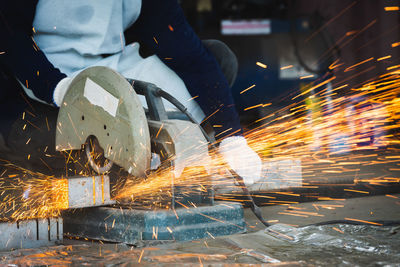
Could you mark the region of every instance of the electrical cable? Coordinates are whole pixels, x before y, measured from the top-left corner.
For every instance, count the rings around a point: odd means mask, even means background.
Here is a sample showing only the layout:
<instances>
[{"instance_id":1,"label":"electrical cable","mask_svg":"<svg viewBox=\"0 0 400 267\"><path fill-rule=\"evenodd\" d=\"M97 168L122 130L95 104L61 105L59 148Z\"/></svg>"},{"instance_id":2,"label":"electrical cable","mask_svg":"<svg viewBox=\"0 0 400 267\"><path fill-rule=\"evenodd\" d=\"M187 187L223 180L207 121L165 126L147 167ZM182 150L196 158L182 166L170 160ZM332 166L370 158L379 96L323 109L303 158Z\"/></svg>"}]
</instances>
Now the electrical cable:
<instances>
[{"instance_id":1,"label":"electrical cable","mask_svg":"<svg viewBox=\"0 0 400 267\"><path fill-rule=\"evenodd\" d=\"M250 202L250 207L255 216L267 227L271 226L272 225L267 222L266 222L262 215L261 209L256 205L253 198L252 197L250 192L244 182L243 178L234 171L235 170L229 169L230 172L233 177L235 178L243 192Z\"/></svg>"},{"instance_id":2,"label":"electrical cable","mask_svg":"<svg viewBox=\"0 0 400 267\"><path fill-rule=\"evenodd\" d=\"M356 221L348 220L327 220L329 221L325 221L317 223L309 224L301 227L314 226L319 226L335 224L340 224L359 225L380 226L395 226L400 225L400 221L396 221L382 220L367 222Z\"/></svg>"}]
</instances>

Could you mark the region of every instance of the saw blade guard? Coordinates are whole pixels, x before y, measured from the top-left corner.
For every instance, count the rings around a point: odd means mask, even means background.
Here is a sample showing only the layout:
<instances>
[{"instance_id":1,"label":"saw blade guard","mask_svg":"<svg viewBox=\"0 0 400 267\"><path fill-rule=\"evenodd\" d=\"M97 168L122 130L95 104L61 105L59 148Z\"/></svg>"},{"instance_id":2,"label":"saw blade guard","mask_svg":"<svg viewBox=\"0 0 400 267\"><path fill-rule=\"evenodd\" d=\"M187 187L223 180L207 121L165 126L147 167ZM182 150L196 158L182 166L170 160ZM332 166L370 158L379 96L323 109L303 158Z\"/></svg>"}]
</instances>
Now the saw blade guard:
<instances>
[{"instance_id":1,"label":"saw blade guard","mask_svg":"<svg viewBox=\"0 0 400 267\"><path fill-rule=\"evenodd\" d=\"M126 79L118 73L109 68L99 66L88 68L75 77L70 84L59 111L57 123L56 142L56 150L60 151L71 150L80 150L85 143L88 137L95 136L104 151L104 157L123 168L134 176L142 176L150 168L151 150L149 128L143 107L135 91Z\"/></svg>"}]
</instances>

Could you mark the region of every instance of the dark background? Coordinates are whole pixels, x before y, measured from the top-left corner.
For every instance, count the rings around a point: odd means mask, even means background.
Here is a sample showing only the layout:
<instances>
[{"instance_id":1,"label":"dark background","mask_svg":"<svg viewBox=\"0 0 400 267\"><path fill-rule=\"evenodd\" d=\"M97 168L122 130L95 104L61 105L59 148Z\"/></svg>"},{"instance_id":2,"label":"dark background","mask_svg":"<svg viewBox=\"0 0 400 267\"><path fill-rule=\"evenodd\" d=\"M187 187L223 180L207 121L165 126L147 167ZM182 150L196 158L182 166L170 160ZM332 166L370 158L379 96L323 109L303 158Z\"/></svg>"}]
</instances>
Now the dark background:
<instances>
[{"instance_id":1,"label":"dark background","mask_svg":"<svg viewBox=\"0 0 400 267\"><path fill-rule=\"evenodd\" d=\"M385 72L387 67L396 64L399 60L399 48L393 48L392 43L400 42L399 11L389 12L384 10L386 6L398 6L398 1L368 0L355 1L349 0L334 1L326 0L212 0L180 0L181 4L191 25L202 39L218 39L224 41L237 55L239 62L239 73L235 84L232 89L242 122L245 125L272 112L283 108L289 104L292 96L300 93L299 88L315 81L321 81L334 75L338 76L336 80L351 85L347 88L355 87ZM221 34L221 22L224 18L236 20L271 19L271 35L241 35L225 36ZM285 78L280 77L280 68L284 66L281 60L289 55L289 60L282 60L315 75L311 78L301 80L299 77ZM353 72L343 72L344 68L371 57L375 59L363 65L359 72L367 71L357 75ZM244 111L245 108L262 103L272 103L271 106ZM331 71L328 68L334 62L344 65ZM266 70L256 65L257 60L269 66ZM377 62L376 58L391 55L391 59ZM245 94L239 93L253 84L257 85Z\"/></svg>"}]
</instances>

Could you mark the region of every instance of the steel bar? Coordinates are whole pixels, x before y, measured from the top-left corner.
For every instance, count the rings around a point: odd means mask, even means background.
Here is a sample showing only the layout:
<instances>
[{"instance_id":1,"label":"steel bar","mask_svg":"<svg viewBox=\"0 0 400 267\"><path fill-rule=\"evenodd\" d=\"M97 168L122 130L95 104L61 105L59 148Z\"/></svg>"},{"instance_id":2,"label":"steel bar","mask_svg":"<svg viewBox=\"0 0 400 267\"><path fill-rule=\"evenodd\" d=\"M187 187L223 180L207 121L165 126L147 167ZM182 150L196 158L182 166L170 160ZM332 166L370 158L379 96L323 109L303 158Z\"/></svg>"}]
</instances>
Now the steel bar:
<instances>
[{"instance_id":1,"label":"steel bar","mask_svg":"<svg viewBox=\"0 0 400 267\"><path fill-rule=\"evenodd\" d=\"M105 176L79 177L68 178L68 208L70 209L90 207L109 205L113 204L116 202L110 199L110 182L109 177L105 175Z\"/></svg>"}]
</instances>

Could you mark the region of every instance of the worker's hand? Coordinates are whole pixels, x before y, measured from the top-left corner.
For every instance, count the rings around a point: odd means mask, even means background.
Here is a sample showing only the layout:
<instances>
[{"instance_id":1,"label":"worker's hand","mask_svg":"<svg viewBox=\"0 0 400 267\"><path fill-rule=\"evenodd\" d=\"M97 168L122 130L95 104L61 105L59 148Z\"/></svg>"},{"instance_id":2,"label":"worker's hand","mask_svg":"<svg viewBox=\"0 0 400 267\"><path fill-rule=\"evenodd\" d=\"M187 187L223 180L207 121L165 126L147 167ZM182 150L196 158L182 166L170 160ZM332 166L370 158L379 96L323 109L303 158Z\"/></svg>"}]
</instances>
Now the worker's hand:
<instances>
[{"instance_id":1,"label":"worker's hand","mask_svg":"<svg viewBox=\"0 0 400 267\"><path fill-rule=\"evenodd\" d=\"M63 99L67 91L69 86L73 79L74 78L67 77L65 78L63 78L57 85L54 91L53 96L54 102L58 108L59 107L60 107L63 101Z\"/></svg>"},{"instance_id":2,"label":"worker's hand","mask_svg":"<svg viewBox=\"0 0 400 267\"><path fill-rule=\"evenodd\" d=\"M234 136L223 139L219 147L219 152L223 157L226 162L232 170L242 177L246 185L251 185L261 179L262 162L259 156L249 147L245 138L241 136Z\"/></svg>"}]
</instances>

